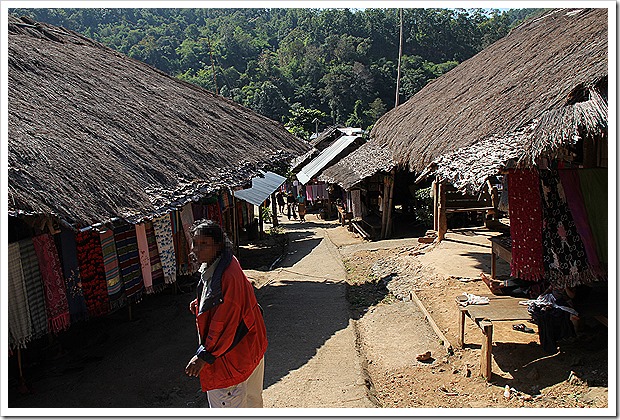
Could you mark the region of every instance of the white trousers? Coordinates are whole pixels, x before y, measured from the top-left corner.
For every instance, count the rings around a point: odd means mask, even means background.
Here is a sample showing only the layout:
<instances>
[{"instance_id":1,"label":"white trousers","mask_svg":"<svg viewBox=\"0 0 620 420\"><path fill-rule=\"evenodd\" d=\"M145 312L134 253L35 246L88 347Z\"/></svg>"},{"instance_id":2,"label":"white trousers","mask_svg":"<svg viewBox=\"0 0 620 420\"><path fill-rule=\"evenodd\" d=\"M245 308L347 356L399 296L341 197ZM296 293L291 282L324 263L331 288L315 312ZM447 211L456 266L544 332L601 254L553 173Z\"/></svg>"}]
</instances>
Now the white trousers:
<instances>
[{"instance_id":1,"label":"white trousers","mask_svg":"<svg viewBox=\"0 0 620 420\"><path fill-rule=\"evenodd\" d=\"M207 391L207 397L211 408L263 408L263 402L262 396L264 372L264 356L258 365L248 379L236 385L226 388L218 389Z\"/></svg>"}]
</instances>

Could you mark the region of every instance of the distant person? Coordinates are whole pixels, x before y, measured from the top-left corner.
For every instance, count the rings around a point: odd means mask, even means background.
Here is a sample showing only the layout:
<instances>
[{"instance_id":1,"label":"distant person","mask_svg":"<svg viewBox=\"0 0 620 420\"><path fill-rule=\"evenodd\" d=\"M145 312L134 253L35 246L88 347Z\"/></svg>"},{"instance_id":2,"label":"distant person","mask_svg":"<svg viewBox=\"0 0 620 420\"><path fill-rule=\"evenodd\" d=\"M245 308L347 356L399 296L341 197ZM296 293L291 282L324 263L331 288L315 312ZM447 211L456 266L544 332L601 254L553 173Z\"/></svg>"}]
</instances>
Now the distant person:
<instances>
[{"instance_id":1,"label":"distant person","mask_svg":"<svg viewBox=\"0 0 620 420\"><path fill-rule=\"evenodd\" d=\"M296 200L291 191L289 191L287 195L287 214L288 220L291 220L291 213L294 219L297 219L296 208Z\"/></svg>"},{"instance_id":2,"label":"distant person","mask_svg":"<svg viewBox=\"0 0 620 420\"><path fill-rule=\"evenodd\" d=\"M305 222L306 206L306 197L300 192L296 198L298 210L299 217L301 222Z\"/></svg>"},{"instance_id":3,"label":"distant person","mask_svg":"<svg viewBox=\"0 0 620 420\"><path fill-rule=\"evenodd\" d=\"M285 201L283 194L280 190L276 194L276 198L280 215L284 215L284 211Z\"/></svg>"},{"instance_id":4,"label":"distant person","mask_svg":"<svg viewBox=\"0 0 620 420\"><path fill-rule=\"evenodd\" d=\"M190 258L200 274L196 292L197 297L190 303L189 308L196 318L199 340L198 349L185 368L185 372L188 376L199 377L202 391L206 393L210 407L263 407L262 395L264 372L264 356L267 346L266 330L261 309L256 299L253 287L247 278L232 251L232 245L218 224L210 220L200 220L193 225L191 231L192 241Z\"/></svg>"}]
</instances>

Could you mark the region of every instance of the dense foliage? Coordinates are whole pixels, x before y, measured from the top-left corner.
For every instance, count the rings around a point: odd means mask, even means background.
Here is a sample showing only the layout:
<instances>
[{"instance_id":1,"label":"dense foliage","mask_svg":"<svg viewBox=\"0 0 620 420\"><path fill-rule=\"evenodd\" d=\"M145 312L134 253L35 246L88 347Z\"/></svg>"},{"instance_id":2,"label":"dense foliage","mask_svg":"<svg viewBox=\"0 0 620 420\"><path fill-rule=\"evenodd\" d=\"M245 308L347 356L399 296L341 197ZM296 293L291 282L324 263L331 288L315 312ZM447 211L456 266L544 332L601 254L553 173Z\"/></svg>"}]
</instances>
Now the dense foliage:
<instances>
[{"instance_id":1,"label":"dense foliage","mask_svg":"<svg viewBox=\"0 0 620 420\"><path fill-rule=\"evenodd\" d=\"M306 137L316 129L315 118L320 119L321 125L337 123L368 128L384 113L394 106L399 44L399 9L213 9L151 9L112 8L50 9L13 9L9 11L19 16L26 14L37 20L72 29L179 78L216 92L271 118L283 122L297 135ZM429 82L508 33L512 27L536 9L515 9L506 11L475 9L415 9L403 9L403 53L401 64L400 103L404 102Z\"/></svg>"}]
</instances>

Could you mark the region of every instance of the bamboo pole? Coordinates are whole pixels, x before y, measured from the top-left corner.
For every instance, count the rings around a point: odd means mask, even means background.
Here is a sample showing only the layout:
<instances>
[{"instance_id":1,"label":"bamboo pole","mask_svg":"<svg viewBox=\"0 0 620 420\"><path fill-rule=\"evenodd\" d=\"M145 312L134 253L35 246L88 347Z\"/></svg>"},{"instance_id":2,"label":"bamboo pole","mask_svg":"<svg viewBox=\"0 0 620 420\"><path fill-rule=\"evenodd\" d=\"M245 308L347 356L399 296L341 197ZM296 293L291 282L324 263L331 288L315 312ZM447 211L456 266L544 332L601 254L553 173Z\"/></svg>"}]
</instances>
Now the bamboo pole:
<instances>
[{"instance_id":1,"label":"bamboo pole","mask_svg":"<svg viewBox=\"0 0 620 420\"><path fill-rule=\"evenodd\" d=\"M272 225L274 228L278 226L278 220L277 207L275 190L271 195L272 218Z\"/></svg>"}]
</instances>

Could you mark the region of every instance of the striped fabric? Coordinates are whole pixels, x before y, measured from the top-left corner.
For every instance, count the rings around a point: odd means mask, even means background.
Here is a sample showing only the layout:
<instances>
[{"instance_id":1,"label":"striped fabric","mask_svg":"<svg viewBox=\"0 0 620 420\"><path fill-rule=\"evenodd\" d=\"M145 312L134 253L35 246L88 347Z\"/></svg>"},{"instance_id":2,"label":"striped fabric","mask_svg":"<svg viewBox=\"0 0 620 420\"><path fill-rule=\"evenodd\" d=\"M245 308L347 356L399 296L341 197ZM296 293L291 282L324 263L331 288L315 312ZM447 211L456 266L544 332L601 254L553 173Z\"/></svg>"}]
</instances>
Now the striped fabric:
<instances>
[{"instance_id":1,"label":"striped fabric","mask_svg":"<svg viewBox=\"0 0 620 420\"><path fill-rule=\"evenodd\" d=\"M146 235L146 228L144 223L140 223L135 225L139 259L140 263L141 271L146 293L153 293L152 276L148 243Z\"/></svg>"},{"instance_id":2,"label":"striped fabric","mask_svg":"<svg viewBox=\"0 0 620 420\"><path fill-rule=\"evenodd\" d=\"M191 244L191 235L190 231L195 219L194 218L192 207L192 203L186 203L182 208L180 214L181 219L184 233L188 244Z\"/></svg>"},{"instance_id":3,"label":"striped fabric","mask_svg":"<svg viewBox=\"0 0 620 420\"><path fill-rule=\"evenodd\" d=\"M155 234L156 243L162 266L165 284L175 283L176 279L177 269L176 260L171 223L171 214L165 214L165 215L158 217L153 220L153 226Z\"/></svg>"},{"instance_id":4,"label":"striped fabric","mask_svg":"<svg viewBox=\"0 0 620 420\"><path fill-rule=\"evenodd\" d=\"M38 261L45 292L45 302L47 314L49 330L55 333L59 332L68 328L70 324L70 317L65 285L57 249L51 234L44 234L33 237L33 244Z\"/></svg>"},{"instance_id":5,"label":"striped fabric","mask_svg":"<svg viewBox=\"0 0 620 420\"><path fill-rule=\"evenodd\" d=\"M107 285L107 291L110 302L110 308L113 312L126 304L126 297L123 282L121 281L117 255L116 246L114 238L114 233L112 229L108 229L100 232L99 237L102 249L103 262L104 266L105 277Z\"/></svg>"},{"instance_id":6,"label":"striped fabric","mask_svg":"<svg viewBox=\"0 0 620 420\"><path fill-rule=\"evenodd\" d=\"M23 273L26 287L32 327L32 339L39 338L47 333L48 329L48 323L46 311L44 290L38 260L35 251L32 239L28 238L19 241L19 247Z\"/></svg>"},{"instance_id":7,"label":"striped fabric","mask_svg":"<svg viewBox=\"0 0 620 420\"><path fill-rule=\"evenodd\" d=\"M9 339L9 348L13 349L26 347L26 343L32 338L32 327L29 310L26 287L22 269L19 244L15 242L9 244L8 249L8 317Z\"/></svg>"},{"instance_id":8,"label":"striped fabric","mask_svg":"<svg viewBox=\"0 0 620 420\"><path fill-rule=\"evenodd\" d=\"M153 292L160 292L165 287L163 269L157 245L153 223L152 221L146 221L145 226L148 248L151 270Z\"/></svg>"},{"instance_id":9,"label":"striped fabric","mask_svg":"<svg viewBox=\"0 0 620 420\"><path fill-rule=\"evenodd\" d=\"M134 225L130 224L124 224L114 228L114 234L119 264L121 279L124 285L126 296L131 302L136 302L141 299L144 288L144 283L141 273L141 269L137 243L136 232Z\"/></svg>"},{"instance_id":10,"label":"striped fabric","mask_svg":"<svg viewBox=\"0 0 620 420\"><path fill-rule=\"evenodd\" d=\"M90 229L76 233L77 250L77 254L82 287L89 315L96 317L105 315L110 312L110 301L108 296L101 244L98 231Z\"/></svg>"},{"instance_id":11,"label":"striped fabric","mask_svg":"<svg viewBox=\"0 0 620 420\"><path fill-rule=\"evenodd\" d=\"M189 246L186 235L185 235L181 218L181 213L178 209L171 212L171 222L173 237L173 241L177 266L177 275L190 275L191 271L189 261Z\"/></svg>"},{"instance_id":12,"label":"striped fabric","mask_svg":"<svg viewBox=\"0 0 620 420\"><path fill-rule=\"evenodd\" d=\"M79 321L88 319L88 312L82 288L77 255L77 246L75 234L73 230L66 228L61 228L60 239L60 243L61 263L63 271L67 293L67 297L71 321L72 324Z\"/></svg>"}]
</instances>

